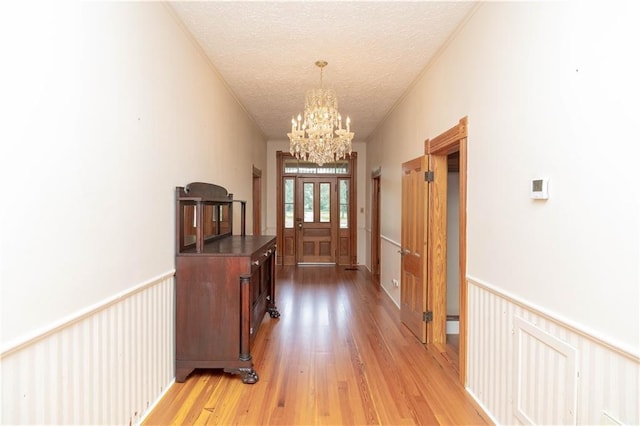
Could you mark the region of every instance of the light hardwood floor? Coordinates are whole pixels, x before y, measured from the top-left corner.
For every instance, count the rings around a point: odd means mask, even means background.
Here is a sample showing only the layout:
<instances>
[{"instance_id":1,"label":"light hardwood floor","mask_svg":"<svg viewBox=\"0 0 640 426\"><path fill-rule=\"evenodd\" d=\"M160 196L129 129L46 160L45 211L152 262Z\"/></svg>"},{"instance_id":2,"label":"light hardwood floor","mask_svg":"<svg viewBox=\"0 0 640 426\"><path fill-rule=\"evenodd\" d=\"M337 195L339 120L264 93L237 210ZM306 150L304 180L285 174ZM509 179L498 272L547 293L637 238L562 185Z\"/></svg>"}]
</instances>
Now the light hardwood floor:
<instances>
[{"instance_id":1,"label":"light hardwood floor","mask_svg":"<svg viewBox=\"0 0 640 426\"><path fill-rule=\"evenodd\" d=\"M445 346L423 346L400 322L399 310L364 269L354 270L331 266L303 266L299 267L276 267L276 303L282 316L277 320L266 315L252 347L253 360L260 379L253 385L243 384L239 376L225 374L220 370L197 370L183 383L175 383L145 421L146 425L167 424L246 425L269 424L306 425L343 425L486 424L486 418L458 382L455 353Z\"/></svg>"}]
</instances>

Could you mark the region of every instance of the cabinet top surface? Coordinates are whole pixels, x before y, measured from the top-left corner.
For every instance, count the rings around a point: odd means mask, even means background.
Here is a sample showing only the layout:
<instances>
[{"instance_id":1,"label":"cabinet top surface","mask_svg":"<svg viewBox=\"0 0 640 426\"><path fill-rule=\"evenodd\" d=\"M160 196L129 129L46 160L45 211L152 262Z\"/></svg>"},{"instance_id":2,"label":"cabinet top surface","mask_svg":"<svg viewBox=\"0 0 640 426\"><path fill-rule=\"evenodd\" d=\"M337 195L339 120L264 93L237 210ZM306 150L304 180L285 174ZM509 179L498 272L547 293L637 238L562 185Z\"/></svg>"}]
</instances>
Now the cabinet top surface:
<instances>
[{"instance_id":1,"label":"cabinet top surface","mask_svg":"<svg viewBox=\"0 0 640 426\"><path fill-rule=\"evenodd\" d=\"M200 256L204 255L229 256L250 256L254 253L262 249L266 250L271 245L275 243L276 236L257 236L249 235L245 236L233 235L216 240L205 244L202 253L196 253L195 247L187 249L177 254L177 256L186 255L195 255Z\"/></svg>"}]
</instances>

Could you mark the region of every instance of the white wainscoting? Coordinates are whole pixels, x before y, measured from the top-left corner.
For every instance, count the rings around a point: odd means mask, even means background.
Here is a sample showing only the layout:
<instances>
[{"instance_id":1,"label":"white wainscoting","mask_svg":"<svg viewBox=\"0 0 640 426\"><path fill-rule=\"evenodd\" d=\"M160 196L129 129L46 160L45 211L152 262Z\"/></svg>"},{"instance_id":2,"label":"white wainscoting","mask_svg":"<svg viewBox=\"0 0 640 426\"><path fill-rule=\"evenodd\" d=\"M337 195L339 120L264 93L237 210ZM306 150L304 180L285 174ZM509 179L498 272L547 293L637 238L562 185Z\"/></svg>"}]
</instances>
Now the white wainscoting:
<instances>
[{"instance_id":1,"label":"white wainscoting","mask_svg":"<svg viewBox=\"0 0 640 426\"><path fill-rule=\"evenodd\" d=\"M2 383L0 424L137 424L174 381L174 271L153 279L51 327L47 330L5 350L0 356L0 367Z\"/></svg>"},{"instance_id":2,"label":"white wainscoting","mask_svg":"<svg viewBox=\"0 0 640 426\"><path fill-rule=\"evenodd\" d=\"M468 322L467 389L497 424L640 424L640 357L594 336L551 315L537 310L520 300L505 294L488 284L468 277Z\"/></svg>"},{"instance_id":3,"label":"white wainscoting","mask_svg":"<svg viewBox=\"0 0 640 426\"><path fill-rule=\"evenodd\" d=\"M401 257L400 252L401 248L401 244L381 234L380 257L384 260L381 265L380 276L380 280L381 288L386 292L397 307L400 308L401 300L400 281L401 283ZM395 279L399 283L397 288L393 283Z\"/></svg>"}]
</instances>

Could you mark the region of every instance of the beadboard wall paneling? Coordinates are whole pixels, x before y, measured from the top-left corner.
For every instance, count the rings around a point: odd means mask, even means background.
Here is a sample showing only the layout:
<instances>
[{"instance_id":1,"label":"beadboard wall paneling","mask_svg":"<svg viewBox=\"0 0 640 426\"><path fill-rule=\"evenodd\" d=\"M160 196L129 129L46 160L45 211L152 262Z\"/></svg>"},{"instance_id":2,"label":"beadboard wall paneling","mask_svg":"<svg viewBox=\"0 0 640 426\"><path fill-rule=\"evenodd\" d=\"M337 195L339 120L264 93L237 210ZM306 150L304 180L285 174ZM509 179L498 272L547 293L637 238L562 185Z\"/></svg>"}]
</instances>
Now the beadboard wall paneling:
<instances>
[{"instance_id":1,"label":"beadboard wall paneling","mask_svg":"<svg viewBox=\"0 0 640 426\"><path fill-rule=\"evenodd\" d=\"M171 271L112 298L11 348L4 350L0 358L0 366L2 377L2 405L0 424L137 424L174 380L174 272Z\"/></svg>"},{"instance_id":2,"label":"beadboard wall paneling","mask_svg":"<svg viewBox=\"0 0 640 426\"><path fill-rule=\"evenodd\" d=\"M468 368L467 389L498 424L640 424L640 357L549 314L536 309L525 302L503 293L489 284L468 277Z\"/></svg>"}]
</instances>

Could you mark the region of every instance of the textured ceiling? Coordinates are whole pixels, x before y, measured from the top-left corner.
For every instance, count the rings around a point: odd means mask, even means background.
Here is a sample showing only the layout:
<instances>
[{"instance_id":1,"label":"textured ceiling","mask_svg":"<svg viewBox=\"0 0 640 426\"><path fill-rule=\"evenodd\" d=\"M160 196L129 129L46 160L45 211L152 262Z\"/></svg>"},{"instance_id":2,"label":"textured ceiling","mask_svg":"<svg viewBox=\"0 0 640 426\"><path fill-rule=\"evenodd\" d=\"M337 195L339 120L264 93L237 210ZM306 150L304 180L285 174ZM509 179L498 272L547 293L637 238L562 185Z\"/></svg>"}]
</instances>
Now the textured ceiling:
<instances>
[{"instance_id":1,"label":"textured ceiling","mask_svg":"<svg viewBox=\"0 0 640 426\"><path fill-rule=\"evenodd\" d=\"M323 75L324 87L331 87L337 91L340 112L351 117L355 140L364 141L372 132L473 8L475 2L387 1L318 2L314 1L209 1L187 2L169 2L178 16L202 47L215 67L270 141L287 139L291 117L303 111L306 90L319 87L320 73L314 62L322 58L328 62Z\"/></svg>"}]
</instances>

